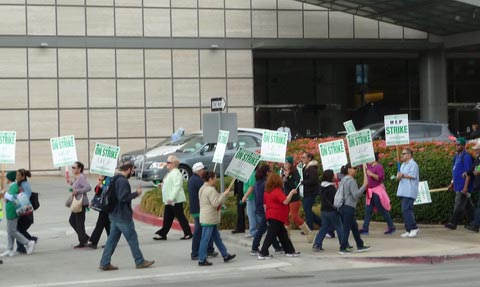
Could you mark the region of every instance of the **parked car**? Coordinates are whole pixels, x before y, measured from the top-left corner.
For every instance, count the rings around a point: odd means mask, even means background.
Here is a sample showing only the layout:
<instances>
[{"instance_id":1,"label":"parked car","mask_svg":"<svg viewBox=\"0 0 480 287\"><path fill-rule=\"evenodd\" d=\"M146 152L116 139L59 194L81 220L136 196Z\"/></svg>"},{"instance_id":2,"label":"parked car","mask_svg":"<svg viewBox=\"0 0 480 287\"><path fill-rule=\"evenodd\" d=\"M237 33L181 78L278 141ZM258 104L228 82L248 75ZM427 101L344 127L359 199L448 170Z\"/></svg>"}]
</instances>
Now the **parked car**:
<instances>
[{"instance_id":1,"label":"parked car","mask_svg":"<svg viewBox=\"0 0 480 287\"><path fill-rule=\"evenodd\" d=\"M185 181L188 180L192 173L192 167L194 163L202 161L207 169L213 170L215 163L211 162L215 151L216 143L204 143L202 130L191 134L183 139L183 144L175 151L167 154L145 158L144 167L143 172L140 172L137 167L136 177L145 181L151 181L156 185L162 181L168 170L163 167L169 155L174 155L180 160L179 169ZM225 170L239 147L243 147L255 151L260 151L262 139L263 129L256 129L238 128L238 141L227 145L223 162ZM217 165L217 174L220 168Z\"/></svg>"},{"instance_id":2,"label":"parked car","mask_svg":"<svg viewBox=\"0 0 480 287\"><path fill-rule=\"evenodd\" d=\"M186 136L180 139L175 141L170 138L166 138L154 146L145 150L144 149L140 149L127 152L121 155L120 162L122 163L126 161L130 161L134 163L135 168L140 168L143 161L144 157L151 157L163 155L171 153L175 151L182 146L185 142Z\"/></svg>"},{"instance_id":3,"label":"parked car","mask_svg":"<svg viewBox=\"0 0 480 287\"><path fill-rule=\"evenodd\" d=\"M410 120L409 123L409 129L410 141L418 142L435 141L451 142L455 138L448 128L448 124L444 123L426 121ZM372 132L372 140L385 140L385 131L384 122L369 125L361 129L370 129Z\"/></svg>"}]
</instances>

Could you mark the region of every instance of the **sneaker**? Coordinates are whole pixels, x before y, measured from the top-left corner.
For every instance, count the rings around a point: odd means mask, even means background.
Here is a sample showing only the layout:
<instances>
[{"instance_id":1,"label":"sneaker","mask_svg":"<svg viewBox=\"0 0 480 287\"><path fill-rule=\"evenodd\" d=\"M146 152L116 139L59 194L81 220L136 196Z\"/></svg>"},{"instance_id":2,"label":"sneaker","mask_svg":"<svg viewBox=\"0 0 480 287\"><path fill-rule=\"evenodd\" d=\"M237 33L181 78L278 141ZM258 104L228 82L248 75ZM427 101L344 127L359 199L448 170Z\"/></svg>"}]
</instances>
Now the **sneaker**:
<instances>
[{"instance_id":1,"label":"sneaker","mask_svg":"<svg viewBox=\"0 0 480 287\"><path fill-rule=\"evenodd\" d=\"M368 246L364 245L365 246L359 247L357 248L357 252L360 253L362 253L367 251L372 247Z\"/></svg>"},{"instance_id":2,"label":"sneaker","mask_svg":"<svg viewBox=\"0 0 480 287\"><path fill-rule=\"evenodd\" d=\"M212 264L212 263L206 260L205 261L201 262L203 261L199 261L198 264L200 266L211 266Z\"/></svg>"},{"instance_id":3,"label":"sneaker","mask_svg":"<svg viewBox=\"0 0 480 287\"><path fill-rule=\"evenodd\" d=\"M283 249L277 249L279 250L275 250L275 254L284 254L285 253Z\"/></svg>"},{"instance_id":4,"label":"sneaker","mask_svg":"<svg viewBox=\"0 0 480 287\"><path fill-rule=\"evenodd\" d=\"M402 233L401 236L403 238L407 238L409 236L410 232L404 232L406 233Z\"/></svg>"},{"instance_id":5,"label":"sneaker","mask_svg":"<svg viewBox=\"0 0 480 287\"><path fill-rule=\"evenodd\" d=\"M351 251L348 249L343 249L339 251L339 254L342 255L346 255L351 254Z\"/></svg>"},{"instance_id":6,"label":"sneaker","mask_svg":"<svg viewBox=\"0 0 480 287\"><path fill-rule=\"evenodd\" d=\"M225 263L227 263L234 259L236 256L236 254L229 254L223 258Z\"/></svg>"},{"instance_id":7,"label":"sneaker","mask_svg":"<svg viewBox=\"0 0 480 287\"><path fill-rule=\"evenodd\" d=\"M394 233L395 233L396 229L395 227L391 227L393 228L388 228L384 233L384 235L390 235Z\"/></svg>"},{"instance_id":8,"label":"sneaker","mask_svg":"<svg viewBox=\"0 0 480 287\"><path fill-rule=\"evenodd\" d=\"M325 250L321 247L316 245L315 245L312 246L312 251L317 252L321 252Z\"/></svg>"},{"instance_id":9,"label":"sneaker","mask_svg":"<svg viewBox=\"0 0 480 287\"><path fill-rule=\"evenodd\" d=\"M30 240L26 246L25 245L27 254L31 254L33 251L35 246L35 242L34 240Z\"/></svg>"},{"instance_id":10,"label":"sneaker","mask_svg":"<svg viewBox=\"0 0 480 287\"><path fill-rule=\"evenodd\" d=\"M198 261L198 256L191 256L191 260L194 261Z\"/></svg>"},{"instance_id":11,"label":"sneaker","mask_svg":"<svg viewBox=\"0 0 480 287\"><path fill-rule=\"evenodd\" d=\"M480 230L479 226L471 225L467 225L466 224L465 229L475 232L477 232L477 234Z\"/></svg>"},{"instance_id":12,"label":"sneaker","mask_svg":"<svg viewBox=\"0 0 480 287\"><path fill-rule=\"evenodd\" d=\"M109 271L118 270L118 267L114 266L110 264L104 266L100 266L99 268L100 270L105 271Z\"/></svg>"},{"instance_id":13,"label":"sneaker","mask_svg":"<svg viewBox=\"0 0 480 287\"><path fill-rule=\"evenodd\" d=\"M252 238L255 236L251 234L247 234L246 233L245 238Z\"/></svg>"},{"instance_id":14,"label":"sneaker","mask_svg":"<svg viewBox=\"0 0 480 287\"><path fill-rule=\"evenodd\" d=\"M0 257L8 257L6 256L10 257L15 256L16 253L14 251L10 250L6 249L8 250L5 250L2 254L1 252Z\"/></svg>"},{"instance_id":15,"label":"sneaker","mask_svg":"<svg viewBox=\"0 0 480 287\"><path fill-rule=\"evenodd\" d=\"M219 253L215 251L208 253L207 256L208 258L212 258L217 257Z\"/></svg>"},{"instance_id":16,"label":"sneaker","mask_svg":"<svg viewBox=\"0 0 480 287\"><path fill-rule=\"evenodd\" d=\"M369 231L365 229L364 230L363 228L359 230L359 233L362 235L369 235Z\"/></svg>"},{"instance_id":17,"label":"sneaker","mask_svg":"<svg viewBox=\"0 0 480 287\"><path fill-rule=\"evenodd\" d=\"M85 246L92 249L97 249L97 245L90 243L89 243Z\"/></svg>"},{"instance_id":18,"label":"sneaker","mask_svg":"<svg viewBox=\"0 0 480 287\"><path fill-rule=\"evenodd\" d=\"M419 231L418 227L417 229L415 229L411 230L408 236L408 238L413 238L417 237L417 235Z\"/></svg>"},{"instance_id":19,"label":"sneaker","mask_svg":"<svg viewBox=\"0 0 480 287\"><path fill-rule=\"evenodd\" d=\"M75 249L79 249L84 248L87 246L84 244L79 244L73 247Z\"/></svg>"},{"instance_id":20,"label":"sneaker","mask_svg":"<svg viewBox=\"0 0 480 287\"><path fill-rule=\"evenodd\" d=\"M330 232L326 234L330 237L327 238L335 238L336 236L335 237L335 232L333 231Z\"/></svg>"},{"instance_id":21,"label":"sneaker","mask_svg":"<svg viewBox=\"0 0 480 287\"><path fill-rule=\"evenodd\" d=\"M347 248L347 250L351 251L352 249L353 251L354 247L349 245Z\"/></svg>"},{"instance_id":22,"label":"sneaker","mask_svg":"<svg viewBox=\"0 0 480 287\"><path fill-rule=\"evenodd\" d=\"M272 255L263 255L259 253L258 257L256 258L259 260L268 260L273 258Z\"/></svg>"},{"instance_id":23,"label":"sneaker","mask_svg":"<svg viewBox=\"0 0 480 287\"><path fill-rule=\"evenodd\" d=\"M251 250L249 254L252 256L259 256L259 251Z\"/></svg>"},{"instance_id":24,"label":"sneaker","mask_svg":"<svg viewBox=\"0 0 480 287\"><path fill-rule=\"evenodd\" d=\"M451 223L448 223L444 225L444 227L451 230L455 230L457 227L457 226Z\"/></svg>"},{"instance_id":25,"label":"sneaker","mask_svg":"<svg viewBox=\"0 0 480 287\"><path fill-rule=\"evenodd\" d=\"M145 260L144 259L143 263L136 265L136 268L139 269L146 268L154 264L156 262L153 260L151 261Z\"/></svg>"},{"instance_id":26,"label":"sneaker","mask_svg":"<svg viewBox=\"0 0 480 287\"><path fill-rule=\"evenodd\" d=\"M285 256L288 257L298 257L300 256L300 252L294 252L292 253L286 253Z\"/></svg>"}]
</instances>

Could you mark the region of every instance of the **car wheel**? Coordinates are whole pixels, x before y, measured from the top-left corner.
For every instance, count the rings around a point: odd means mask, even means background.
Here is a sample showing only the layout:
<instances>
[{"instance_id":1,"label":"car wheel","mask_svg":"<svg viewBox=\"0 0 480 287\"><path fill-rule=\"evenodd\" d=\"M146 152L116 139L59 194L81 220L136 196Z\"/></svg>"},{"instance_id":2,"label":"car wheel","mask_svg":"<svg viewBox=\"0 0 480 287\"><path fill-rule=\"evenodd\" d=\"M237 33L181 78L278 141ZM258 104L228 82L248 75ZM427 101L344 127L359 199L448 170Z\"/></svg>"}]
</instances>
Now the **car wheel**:
<instances>
[{"instance_id":1,"label":"car wheel","mask_svg":"<svg viewBox=\"0 0 480 287\"><path fill-rule=\"evenodd\" d=\"M178 168L181 173L182 177L185 180L183 181L188 181L192 173L191 169L187 166L183 165L180 165Z\"/></svg>"},{"instance_id":2,"label":"car wheel","mask_svg":"<svg viewBox=\"0 0 480 287\"><path fill-rule=\"evenodd\" d=\"M153 180L152 183L154 186L154 187L158 187L160 185L161 181L159 180Z\"/></svg>"}]
</instances>

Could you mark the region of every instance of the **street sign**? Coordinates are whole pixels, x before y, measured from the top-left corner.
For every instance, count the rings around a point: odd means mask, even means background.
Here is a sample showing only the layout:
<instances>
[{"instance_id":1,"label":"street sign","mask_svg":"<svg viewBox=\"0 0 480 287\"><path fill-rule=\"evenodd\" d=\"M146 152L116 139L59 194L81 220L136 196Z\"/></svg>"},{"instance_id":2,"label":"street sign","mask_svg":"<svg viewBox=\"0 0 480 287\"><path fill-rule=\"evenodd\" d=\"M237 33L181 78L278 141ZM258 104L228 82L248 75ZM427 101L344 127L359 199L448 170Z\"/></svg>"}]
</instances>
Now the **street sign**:
<instances>
[{"instance_id":1,"label":"street sign","mask_svg":"<svg viewBox=\"0 0 480 287\"><path fill-rule=\"evenodd\" d=\"M226 102L224 98L222 97L217 97L215 98L211 98L211 111L213 112L218 111L222 111L224 110L226 106Z\"/></svg>"}]
</instances>

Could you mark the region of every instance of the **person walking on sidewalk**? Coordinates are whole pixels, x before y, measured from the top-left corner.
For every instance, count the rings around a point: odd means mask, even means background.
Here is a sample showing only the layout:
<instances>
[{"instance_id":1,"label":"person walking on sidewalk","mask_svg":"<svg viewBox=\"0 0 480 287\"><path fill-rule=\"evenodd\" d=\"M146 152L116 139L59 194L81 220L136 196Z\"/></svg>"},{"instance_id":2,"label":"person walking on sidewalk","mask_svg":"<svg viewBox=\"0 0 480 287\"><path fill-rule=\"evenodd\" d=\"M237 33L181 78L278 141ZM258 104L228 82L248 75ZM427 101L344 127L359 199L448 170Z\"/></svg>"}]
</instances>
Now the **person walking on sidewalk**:
<instances>
[{"instance_id":1,"label":"person walking on sidewalk","mask_svg":"<svg viewBox=\"0 0 480 287\"><path fill-rule=\"evenodd\" d=\"M351 231L356 243L357 248L357 252L364 252L369 250L370 246L365 245L360 235L357 222L355 218L355 213L358 200L365 190L368 182L364 166L364 177L362 186L359 189L357 183L354 178L357 172L357 168L353 167L349 163L341 167L341 172L344 176L339 185L338 192L342 197L343 201L339 208L339 210L344 229L341 247L340 254L349 254L350 252L348 241L350 232Z\"/></svg>"},{"instance_id":2,"label":"person walking on sidewalk","mask_svg":"<svg viewBox=\"0 0 480 287\"><path fill-rule=\"evenodd\" d=\"M325 170L322 177L320 197L321 197L321 215L323 222L319 232L317 233L313 247L312 246L313 251L321 251L325 250L322 247L324 238L330 230L332 225L337 232L340 245L340 250L346 250L349 245L342 246L344 234L344 229L339 213L337 209L333 204L335 196L337 190L335 186L337 180L333 170Z\"/></svg>"},{"instance_id":3,"label":"person walking on sidewalk","mask_svg":"<svg viewBox=\"0 0 480 287\"><path fill-rule=\"evenodd\" d=\"M190 215L194 218L194 229L192 243L191 260L198 260L198 255L201 237L202 235L202 228L199 221L200 211L199 197L198 194L201 187L203 186L204 182L202 177L205 171L205 168L202 162L196 162L192 168L193 173L188 182L189 202ZM209 257L216 257L219 253L214 251L213 245L213 241L211 239L208 245L207 252Z\"/></svg>"},{"instance_id":4,"label":"person walking on sidewalk","mask_svg":"<svg viewBox=\"0 0 480 287\"><path fill-rule=\"evenodd\" d=\"M465 150L466 139L460 136L456 141L456 153L453 160L452 179L449 189L455 191L455 200L453 213L449 222L445 224L445 228L453 230L457 228L457 224L462 221L465 214L469 223L473 218L473 204L471 200L471 193L473 185L473 180L470 173L473 166L473 159L469 153Z\"/></svg>"},{"instance_id":5,"label":"person walking on sidewalk","mask_svg":"<svg viewBox=\"0 0 480 287\"><path fill-rule=\"evenodd\" d=\"M378 161L379 152L375 152L375 161L367 165L366 173L368 182L366 192L366 200L365 213L363 227L360 231L360 234L365 235L369 235L369 227L371 216L375 209L382 215L387 224L387 228L384 234L386 235L394 233L397 230L390 215L389 210L391 209L390 200L384 184L384 168Z\"/></svg>"},{"instance_id":6,"label":"person walking on sidewalk","mask_svg":"<svg viewBox=\"0 0 480 287\"><path fill-rule=\"evenodd\" d=\"M404 224L406 232L400 235L403 238L414 238L418 236L419 229L416 223L413 208L413 206L418 194L419 178L419 168L413 157L413 152L409 147L402 150L402 162L400 170L397 174L396 178L399 182L397 194L401 202L402 214L404 220Z\"/></svg>"},{"instance_id":7,"label":"person walking on sidewalk","mask_svg":"<svg viewBox=\"0 0 480 287\"><path fill-rule=\"evenodd\" d=\"M254 256L258 256L258 250L262 237L267 229L267 225L265 213L264 202L264 196L266 179L270 172L270 168L269 165L264 165L256 169L255 177L256 181L254 186L255 200L256 219L258 226L256 234L253 240L250 255ZM279 243L275 238L272 242L276 253L280 253L284 251L283 250Z\"/></svg>"},{"instance_id":8,"label":"person walking on sidewalk","mask_svg":"<svg viewBox=\"0 0 480 287\"><path fill-rule=\"evenodd\" d=\"M318 162L314 158L312 154L308 152L304 152L302 156L303 168L303 179L302 183L304 190L303 207L305 215L305 221L309 229L313 231L315 222L319 226L321 226L322 222L320 217L312 211L313 206L315 202L316 196L318 195L319 187Z\"/></svg>"},{"instance_id":9,"label":"person walking on sidewalk","mask_svg":"<svg viewBox=\"0 0 480 287\"><path fill-rule=\"evenodd\" d=\"M74 246L74 248L85 248L88 241L89 236L86 234L85 227L86 210L89 204L87 193L92 189L86 178L85 174L83 173L84 169L83 163L76 161L72 166L72 170L75 177L75 181L70 181L69 183L72 187L72 194L77 200L82 199L82 210L77 213L72 212L69 219L69 223L76 233L79 241L78 245Z\"/></svg>"},{"instance_id":10,"label":"person walking on sidewalk","mask_svg":"<svg viewBox=\"0 0 480 287\"><path fill-rule=\"evenodd\" d=\"M16 212L15 202L19 193L19 187L15 181L17 172L13 171L9 171L6 176L8 185L10 184L8 191L3 190L2 194L6 201L5 207L7 222L7 232L8 244L7 248L4 252L0 254L1 257L10 256L10 257L15 255L14 246L15 240L17 240L17 245L21 244L24 245L27 254L31 254L33 252L35 245L35 241L28 239L20 233L17 229L17 224L19 217Z\"/></svg>"},{"instance_id":11,"label":"person walking on sidewalk","mask_svg":"<svg viewBox=\"0 0 480 287\"><path fill-rule=\"evenodd\" d=\"M267 220L267 234L264 241L258 256L258 260L270 259L269 250L268 250L270 246L277 237L279 240L287 257L295 257L299 256L299 252L296 252L294 247L288 235L288 232L284 225L288 222L288 212L289 214L288 206L294 194L296 194L298 190L293 189L286 197L283 191L283 182L281 176L275 173L271 173L268 177L265 186L264 200L266 220Z\"/></svg>"},{"instance_id":12,"label":"person walking on sidewalk","mask_svg":"<svg viewBox=\"0 0 480 287\"><path fill-rule=\"evenodd\" d=\"M105 229L108 238L110 231L110 223L108 211L100 210L99 209L97 221L94 229L89 240L87 247L94 249L97 249L97 246L104 229ZM95 192L96 196L101 196L101 194L109 185L111 178L103 175L100 175L98 178L97 184L95 187Z\"/></svg>"},{"instance_id":13,"label":"person walking on sidewalk","mask_svg":"<svg viewBox=\"0 0 480 287\"><path fill-rule=\"evenodd\" d=\"M284 192L286 196L294 189L298 189L297 188L300 182L300 177L299 173L297 169L294 165L294 161L293 157L289 156L285 158L285 162L281 171L281 174L284 185ZM307 237L307 242L309 243L313 242L314 235L312 231L300 216L299 214L299 210L302 204L300 194L296 193L292 196L292 200L289 204L289 217L292 222L304 232Z\"/></svg>"},{"instance_id":14,"label":"person walking on sidewalk","mask_svg":"<svg viewBox=\"0 0 480 287\"><path fill-rule=\"evenodd\" d=\"M217 180L215 172L207 171L203 173L204 184L199 192L200 214L200 223L202 226L202 234L198 257L198 266L212 266L211 262L207 261L207 251L209 242L213 239L223 258L225 263L227 263L234 259L237 255L233 254L229 254L225 246L222 241L220 234L218 231L218 225L221 221L221 207L230 191L229 187L220 195L215 188Z\"/></svg>"},{"instance_id":15,"label":"person walking on sidewalk","mask_svg":"<svg viewBox=\"0 0 480 287\"><path fill-rule=\"evenodd\" d=\"M138 239L133 220L133 213L131 205L131 201L141 195L143 191L140 185L135 192L131 192L131 187L128 181L134 169L134 165L128 161L122 164L119 168L120 173L116 175L112 178L110 186L113 190L108 191L113 193L109 198L115 199L109 203L115 206L110 207L109 218L111 223L110 232L101 259L99 268L104 271L110 271L119 269L111 264L111 258L114 252L122 234L123 234L129 246L137 268L145 268L154 264L154 261L145 260L139 247Z\"/></svg>"},{"instance_id":16,"label":"person walking on sidewalk","mask_svg":"<svg viewBox=\"0 0 480 287\"><path fill-rule=\"evenodd\" d=\"M178 158L170 154L167 159L166 165L169 172L164 176L162 187L162 197L164 204L164 215L162 228L156 231L157 236L152 239L157 240L167 240L167 235L172 225L174 218L177 218L183 230L184 236L179 239L183 240L187 240L193 237L189 223L184 213L183 204L186 200L185 193L183 187L183 178L181 173L178 168L179 164Z\"/></svg>"},{"instance_id":17,"label":"person walking on sidewalk","mask_svg":"<svg viewBox=\"0 0 480 287\"><path fill-rule=\"evenodd\" d=\"M236 225L235 229L231 231L232 234L241 233L245 233L245 204L243 204L242 199L244 194L243 193L243 187L244 183L242 181L236 180L235 179L234 188L234 193L236 197L237 217Z\"/></svg>"},{"instance_id":18,"label":"person walking on sidewalk","mask_svg":"<svg viewBox=\"0 0 480 287\"><path fill-rule=\"evenodd\" d=\"M33 240L36 244L39 238L30 234L27 230L33 225L34 221L34 211L26 215L19 216L17 224L17 230L24 236L29 240ZM24 193L30 200L32 193L32 189L30 184L28 180L31 176L31 172L23 168L19 168L16 173L16 181L19 188L19 191ZM28 252L22 244L17 244L17 252L24 254Z\"/></svg>"},{"instance_id":19,"label":"person walking on sidewalk","mask_svg":"<svg viewBox=\"0 0 480 287\"><path fill-rule=\"evenodd\" d=\"M255 201L255 193L253 192L253 188L255 184L256 180L255 179L256 169L252 173L247 181L243 185L243 192L242 203L246 205L247 214L249 225L249 233L245 235L245 238L251 238L255 237L257 230L256 212L255 209L256 208Z\"/></svg>"},{"instance_id":20,"label":"person walking on sidewalk","mask_svg":"<svg viewBox=\"0 0 480 287\"><path fill-rule=\"evenodd\" d=\"M480 193L480 142L475 145L472 148L475 154L474 159L473 166L469 173L470 176L473 181L473 189L472 193L475 192ZM480 196L478 199L477 205L474 212L474 219L470 224L465 227L467 229L475 232L479 232L480 222Z\"/></svg>"}]
</instances>

